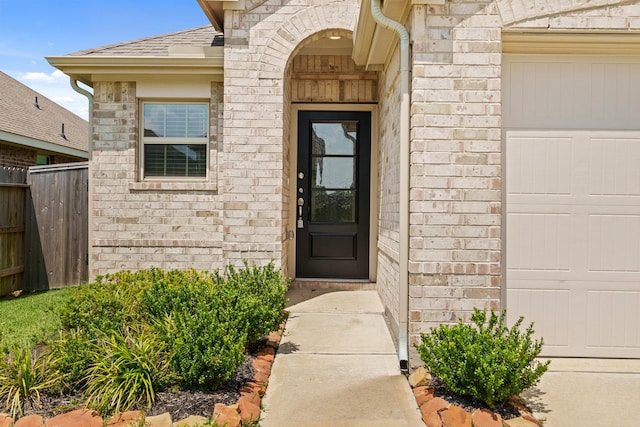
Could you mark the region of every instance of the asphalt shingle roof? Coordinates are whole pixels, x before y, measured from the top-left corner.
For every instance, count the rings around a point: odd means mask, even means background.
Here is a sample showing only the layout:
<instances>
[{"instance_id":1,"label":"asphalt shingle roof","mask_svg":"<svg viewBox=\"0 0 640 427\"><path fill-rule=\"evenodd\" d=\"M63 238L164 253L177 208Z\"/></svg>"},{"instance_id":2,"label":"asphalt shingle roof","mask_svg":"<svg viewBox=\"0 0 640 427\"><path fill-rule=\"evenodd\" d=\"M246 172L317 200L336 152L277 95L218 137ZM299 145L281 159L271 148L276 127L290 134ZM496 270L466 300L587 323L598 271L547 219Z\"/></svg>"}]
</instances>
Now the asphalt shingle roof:
<instances>
[{"instance_id":1,"label":"asphalt shingle roof","mask_svg":"<svg viewBox=\"0 0 640 427\"><path fill-rule=\"evenodd\" d=\"M4 73L0 71L0 131L83 151L88 151L88 123L78 116ZM63 122L67 139L60 136ZM37 97L39 108L34 106Z\"/></svg>"},{"instance_id":2,"label":"asphalt shingle roof","mask_svg":"<svg viewBox=\"0 0 640 427\"><path fill-rule=\"evenodd\" d=\"M220 34L210 25L198 27L172 33L148 37L131 41L123 42L96 48L89 49L69 54L68 56L103 56L126 57L164 57L169 56L169 47L182 45L187 46L212 46L215 36Z\"/></svg>"}]
</instances>

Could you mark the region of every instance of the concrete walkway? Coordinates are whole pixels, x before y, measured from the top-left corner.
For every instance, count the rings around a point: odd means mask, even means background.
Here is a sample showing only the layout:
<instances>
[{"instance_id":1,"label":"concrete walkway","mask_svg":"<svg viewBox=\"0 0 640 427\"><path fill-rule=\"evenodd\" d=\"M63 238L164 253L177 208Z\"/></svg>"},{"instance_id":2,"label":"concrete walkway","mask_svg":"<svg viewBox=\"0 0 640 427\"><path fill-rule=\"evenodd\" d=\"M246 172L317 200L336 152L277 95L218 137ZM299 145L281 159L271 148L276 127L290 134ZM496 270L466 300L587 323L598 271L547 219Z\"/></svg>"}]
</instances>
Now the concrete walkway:
<instances>
[{"instance_id":1,"label":"concrete walkway","mask_svg":"<svg viewBox=\"0 0 640 427\"><path fill-rule=\"evenodd\" d=\"M522 396L537 418L545 421L544 427L589 427L612 426L640 426L640 360L620 359L587 359L553 358L549 368L537 386L523 393Z\"/></svg>"},{"instance_id":2,"label":"concrete walkway","mask_svg":"<svg viewBox=\"0 0 640 427\"><path fill-rule=\"evenodd\" d=\"M377 293L369 290L341 291L293 289L289 292L290 304L290 316L273 366L268 388L264 398L261 427L323 426L340 427L424 426L415 400L405 377L401 375L395 348L383 316L383 307Z\"/></svg>"}]
</instances>

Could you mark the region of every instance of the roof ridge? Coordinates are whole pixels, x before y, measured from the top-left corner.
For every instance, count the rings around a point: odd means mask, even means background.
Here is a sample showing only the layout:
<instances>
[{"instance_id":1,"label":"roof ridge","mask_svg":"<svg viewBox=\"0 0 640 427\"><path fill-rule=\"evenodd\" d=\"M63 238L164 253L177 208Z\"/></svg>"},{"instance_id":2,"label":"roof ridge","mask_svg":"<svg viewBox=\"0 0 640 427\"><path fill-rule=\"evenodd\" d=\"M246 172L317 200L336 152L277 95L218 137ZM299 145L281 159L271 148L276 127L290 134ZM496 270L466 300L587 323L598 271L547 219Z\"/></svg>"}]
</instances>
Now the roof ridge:
<instances>
[{"instance_id":1,"label":"roof ridge","mask_svg":"<svg viewBox=\"0 0 640 427\"><path fill-rule=\"evenodd\" d=\"M168 33L159 34L151 36L144 37L132 40L124 41L102 46L83 50L74 52L66 55L73 56L86 55L104 50L127 45L134 43L142 42L181 34L199 30L212 27L209 24Z\"/></svg>"}]
</instances>

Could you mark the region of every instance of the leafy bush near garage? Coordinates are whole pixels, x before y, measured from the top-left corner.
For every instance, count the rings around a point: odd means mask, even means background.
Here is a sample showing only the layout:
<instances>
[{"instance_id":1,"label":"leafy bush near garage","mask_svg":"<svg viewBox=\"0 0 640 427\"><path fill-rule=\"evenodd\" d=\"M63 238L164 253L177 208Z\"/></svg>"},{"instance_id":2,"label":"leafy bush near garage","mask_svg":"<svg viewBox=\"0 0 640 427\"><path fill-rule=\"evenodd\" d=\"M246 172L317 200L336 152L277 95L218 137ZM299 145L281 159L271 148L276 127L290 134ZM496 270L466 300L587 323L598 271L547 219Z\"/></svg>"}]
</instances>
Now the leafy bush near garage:
<instances>
[{"instance_id":1,"label":"leafy bush near garage","mask_svg":"<svg viewBox=\"0 0 640 427\"><path fill-rule=\"evenodd\" d=\"M469 325L461 321L456 325L442 325L436 328L431 328L430 334L421 334L422 342L417 347L421 358L433 375L441 380L443 385L451 391L484 403L491 407L503 402L510 397L518 394L536 384L547 370L550 362L540 363L536 361L543 344L543 339L535 340L532 337L534 333L532 322L524 333L519 329L524 319L522 316L510 329L506 325L506 310L499 315L492 311L488 316L486 311L475 309Z\"/></svg>"}]
</instances>

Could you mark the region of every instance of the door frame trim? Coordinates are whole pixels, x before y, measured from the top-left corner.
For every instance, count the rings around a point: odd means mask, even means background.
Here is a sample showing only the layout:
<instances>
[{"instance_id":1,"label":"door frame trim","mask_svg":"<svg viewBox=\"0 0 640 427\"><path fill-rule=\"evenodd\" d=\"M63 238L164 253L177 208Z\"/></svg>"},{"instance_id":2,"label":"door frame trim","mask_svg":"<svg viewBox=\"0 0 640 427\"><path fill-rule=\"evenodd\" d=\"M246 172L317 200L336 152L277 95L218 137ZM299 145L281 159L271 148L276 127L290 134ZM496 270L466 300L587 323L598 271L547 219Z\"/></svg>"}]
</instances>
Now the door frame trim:
<instances>
[{"instance_id":1,"label":"door frame trim","mask_svg":"<svg viewBox=\"0 0 640 427\"><path fill-rule=\"evenodd\" d=\"M377 246L378 226L377 215L379 208L378 185L378 106L374 104L317 104L305 103L303 104L291 104L290 149L289 153L290 159L288 202L288 220L286 226L287 232L297 233L296 222L297 173L298 167L297 161L298 151L298 111L348 111L371 112L371 154L370 177L370 212L369 241L369 281L375 282L377 274ZM288 245L288 270L293 278L297 278L296 265L296 240L294 236L292 245Z\"/></svg>"}]
</instances>

